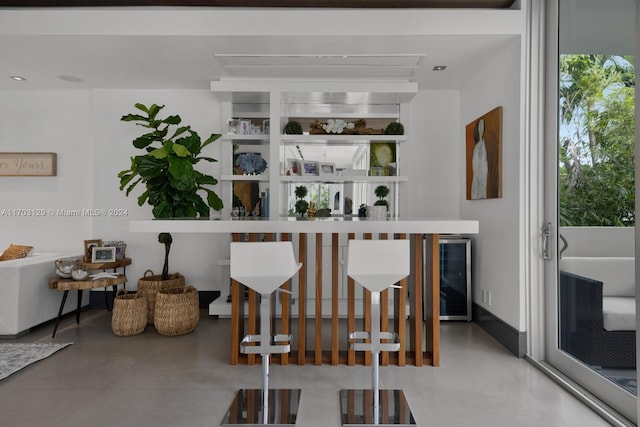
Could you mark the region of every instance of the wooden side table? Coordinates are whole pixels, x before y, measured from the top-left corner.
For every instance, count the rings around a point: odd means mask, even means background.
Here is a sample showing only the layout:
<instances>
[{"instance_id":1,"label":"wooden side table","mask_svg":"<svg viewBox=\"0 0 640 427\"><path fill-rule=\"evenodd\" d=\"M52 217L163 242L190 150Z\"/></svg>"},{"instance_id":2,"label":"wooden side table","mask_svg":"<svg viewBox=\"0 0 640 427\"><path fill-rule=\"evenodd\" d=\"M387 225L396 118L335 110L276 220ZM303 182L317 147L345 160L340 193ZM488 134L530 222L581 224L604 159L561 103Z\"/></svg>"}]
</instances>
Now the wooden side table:
<instances>
[{"instance_id":1,"label":"wooden side table","mask_svg":"<svg viewBox=\"0 0 640 427\"><path fill-rule=\"evenodd\" d=\"M124 285L127 281L125 274L119 274L114 278L103 278L92 280L81 280L65 279L57 277L53 277L49 279L49 288L64 292L62 298L61 303L52 336L54 338L59 324L69 290L77 290L78 294L77 302L76 319L77 324L79 324L82 295L83 290L98 288L105 288L109 286L113 287L114 295L117 290L117 285Z\"/></svg>"},{"instance_id":2,"label":"wooden side table","mask_svg":"<svg viewBox=\"0 0 640 427\"><path fill-rule=\"evenodd\" d=\"M119 268L122 268L122 274L126 275L126 267L132 264L132 260L129 258L122 258L124 259L112 262L80 262L87 270L91 271L95 271L100 270L104 272L111 270L114 274L117 273ZM105 287L104 297L105 295L105 306L108 311L110 311L108 294ZM112 302L115 298L115 287Z\"/></svg>"}]
</instances>

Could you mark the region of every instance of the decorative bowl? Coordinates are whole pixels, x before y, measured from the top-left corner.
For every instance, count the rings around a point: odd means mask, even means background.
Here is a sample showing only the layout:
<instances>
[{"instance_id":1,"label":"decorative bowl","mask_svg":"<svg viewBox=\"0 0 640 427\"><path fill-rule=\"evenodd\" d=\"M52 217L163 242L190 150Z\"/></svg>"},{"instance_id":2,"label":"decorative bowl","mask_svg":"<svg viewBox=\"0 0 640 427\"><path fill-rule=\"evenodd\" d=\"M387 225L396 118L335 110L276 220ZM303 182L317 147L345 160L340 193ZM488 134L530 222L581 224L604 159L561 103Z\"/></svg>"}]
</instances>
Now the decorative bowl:
<instances>
[{"instance_id":1,"label":"decorative bowl","mask_svg":"<svg viewBox=\"0 0 640 427\"><path fill-rule=\"evenodd\" d=\"M55 272L58 277L63 278L71 278L72 270L78 261L77 258L63 258L55 260Z\"/></svg>"},{"instance_id":2,"label":"decorative bowl","mask_svg":"<svg viewBox=\"0 0 640 427\"><path fill-rule=\"evenodd\" d=\"M72 268L71 273L71 277L75 280L84 280L89 276L89 272L85 266L79 263L76 263Z\"/></svg>"}]
</instances>

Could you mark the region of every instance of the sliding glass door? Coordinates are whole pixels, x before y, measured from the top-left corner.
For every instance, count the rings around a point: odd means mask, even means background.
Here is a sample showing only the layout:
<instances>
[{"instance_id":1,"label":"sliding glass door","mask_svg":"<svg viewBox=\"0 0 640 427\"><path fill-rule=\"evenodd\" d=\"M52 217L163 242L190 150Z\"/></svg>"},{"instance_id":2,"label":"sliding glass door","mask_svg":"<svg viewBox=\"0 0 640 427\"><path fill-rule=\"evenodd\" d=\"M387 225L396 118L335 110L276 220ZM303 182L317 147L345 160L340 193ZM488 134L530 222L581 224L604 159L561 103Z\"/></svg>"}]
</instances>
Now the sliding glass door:
<instances>
[{"instance_id":1,"label":"sliding glass door","mask_svg":"<svg viewBox=\"0 0 640 427\"><path fill-rule=\"evenodd\" d=\"M634 251L635 217L634 203L635 187L634 176L635 126L634 105L635 83L635 2L631 0L553 0L548 2L549 43L548 66L546 205L547 217L557 237L555 256L547 265L546 320L546 359L554 367L631 421L637 422L635 347L635 255Z\"/></svg>"}]
</instances>

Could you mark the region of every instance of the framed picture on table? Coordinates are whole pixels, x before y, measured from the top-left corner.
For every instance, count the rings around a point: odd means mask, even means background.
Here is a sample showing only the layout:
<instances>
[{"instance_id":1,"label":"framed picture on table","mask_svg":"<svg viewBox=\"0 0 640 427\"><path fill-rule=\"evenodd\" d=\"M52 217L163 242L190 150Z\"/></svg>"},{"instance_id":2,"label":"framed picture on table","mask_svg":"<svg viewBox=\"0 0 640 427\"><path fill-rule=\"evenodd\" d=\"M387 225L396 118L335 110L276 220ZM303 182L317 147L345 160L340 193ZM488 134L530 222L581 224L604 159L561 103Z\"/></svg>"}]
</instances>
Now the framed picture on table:
<instances>
[{"instance_id":1,"label":"framed picture on table","mask_svg":"<svg viewBox=\"0 0 640 427\"><path fill-rule=\"evenodd\" d=\"M83 261L86 262L91 262L93 254L93 249L96 247L101 247L102 245L102 240L100 239L94 239L92 240L84 240L84 250Z\"/></svg>"},{"instance_id":2,"label":"framed picture on table","mask_svg":"<svg viewBox=\"0 0 640 427\"><path fill-rule=\"evenodd\" d=\"M116 247L94 247L92 252L92 256L91 263L97 263L116 262Z\"/></svg>"}]
</instances>

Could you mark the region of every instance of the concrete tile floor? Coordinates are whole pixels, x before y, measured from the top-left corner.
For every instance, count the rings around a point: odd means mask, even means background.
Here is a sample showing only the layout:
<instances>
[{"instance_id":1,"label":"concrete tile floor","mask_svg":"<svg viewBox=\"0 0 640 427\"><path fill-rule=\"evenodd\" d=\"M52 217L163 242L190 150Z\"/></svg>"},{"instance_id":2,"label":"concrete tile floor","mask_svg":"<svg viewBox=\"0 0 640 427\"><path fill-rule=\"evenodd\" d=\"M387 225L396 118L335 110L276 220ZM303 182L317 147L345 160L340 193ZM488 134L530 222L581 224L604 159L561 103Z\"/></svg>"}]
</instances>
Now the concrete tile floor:
<instances>
[{"instance_id":1,"label":"concrete tile floor","mask_svg":"<svg viewBox=\"0 0 640 427\"><path fill-rule=\"evenodd\" d=\"M229 320L212 318L203 311L196 332L178 337L163 337L150 325L144 333L133 337L117 337L111 332L110 313L104 310L83 311L80 326L76 325L73 317L64 318L54 340L50 339L53 325L46 325L12 342L71 342L75 343L46 359L30 366L0 382L0 427L151 426L219 426L238 388L259 388L261 383L261 366L230 366L228 362ZM441 367L381 367L381 387L403 389L418 426L466 427L473 426L501 427L604 426L608 424L523 359L516 358L476 325L464 322L445 322L441 328ZM273 388L302 388L297 425L305 427L340 427L338 392L342 388L370 388L371 367L273 365L270 380Z\"/></svg>"}]
</instances>

